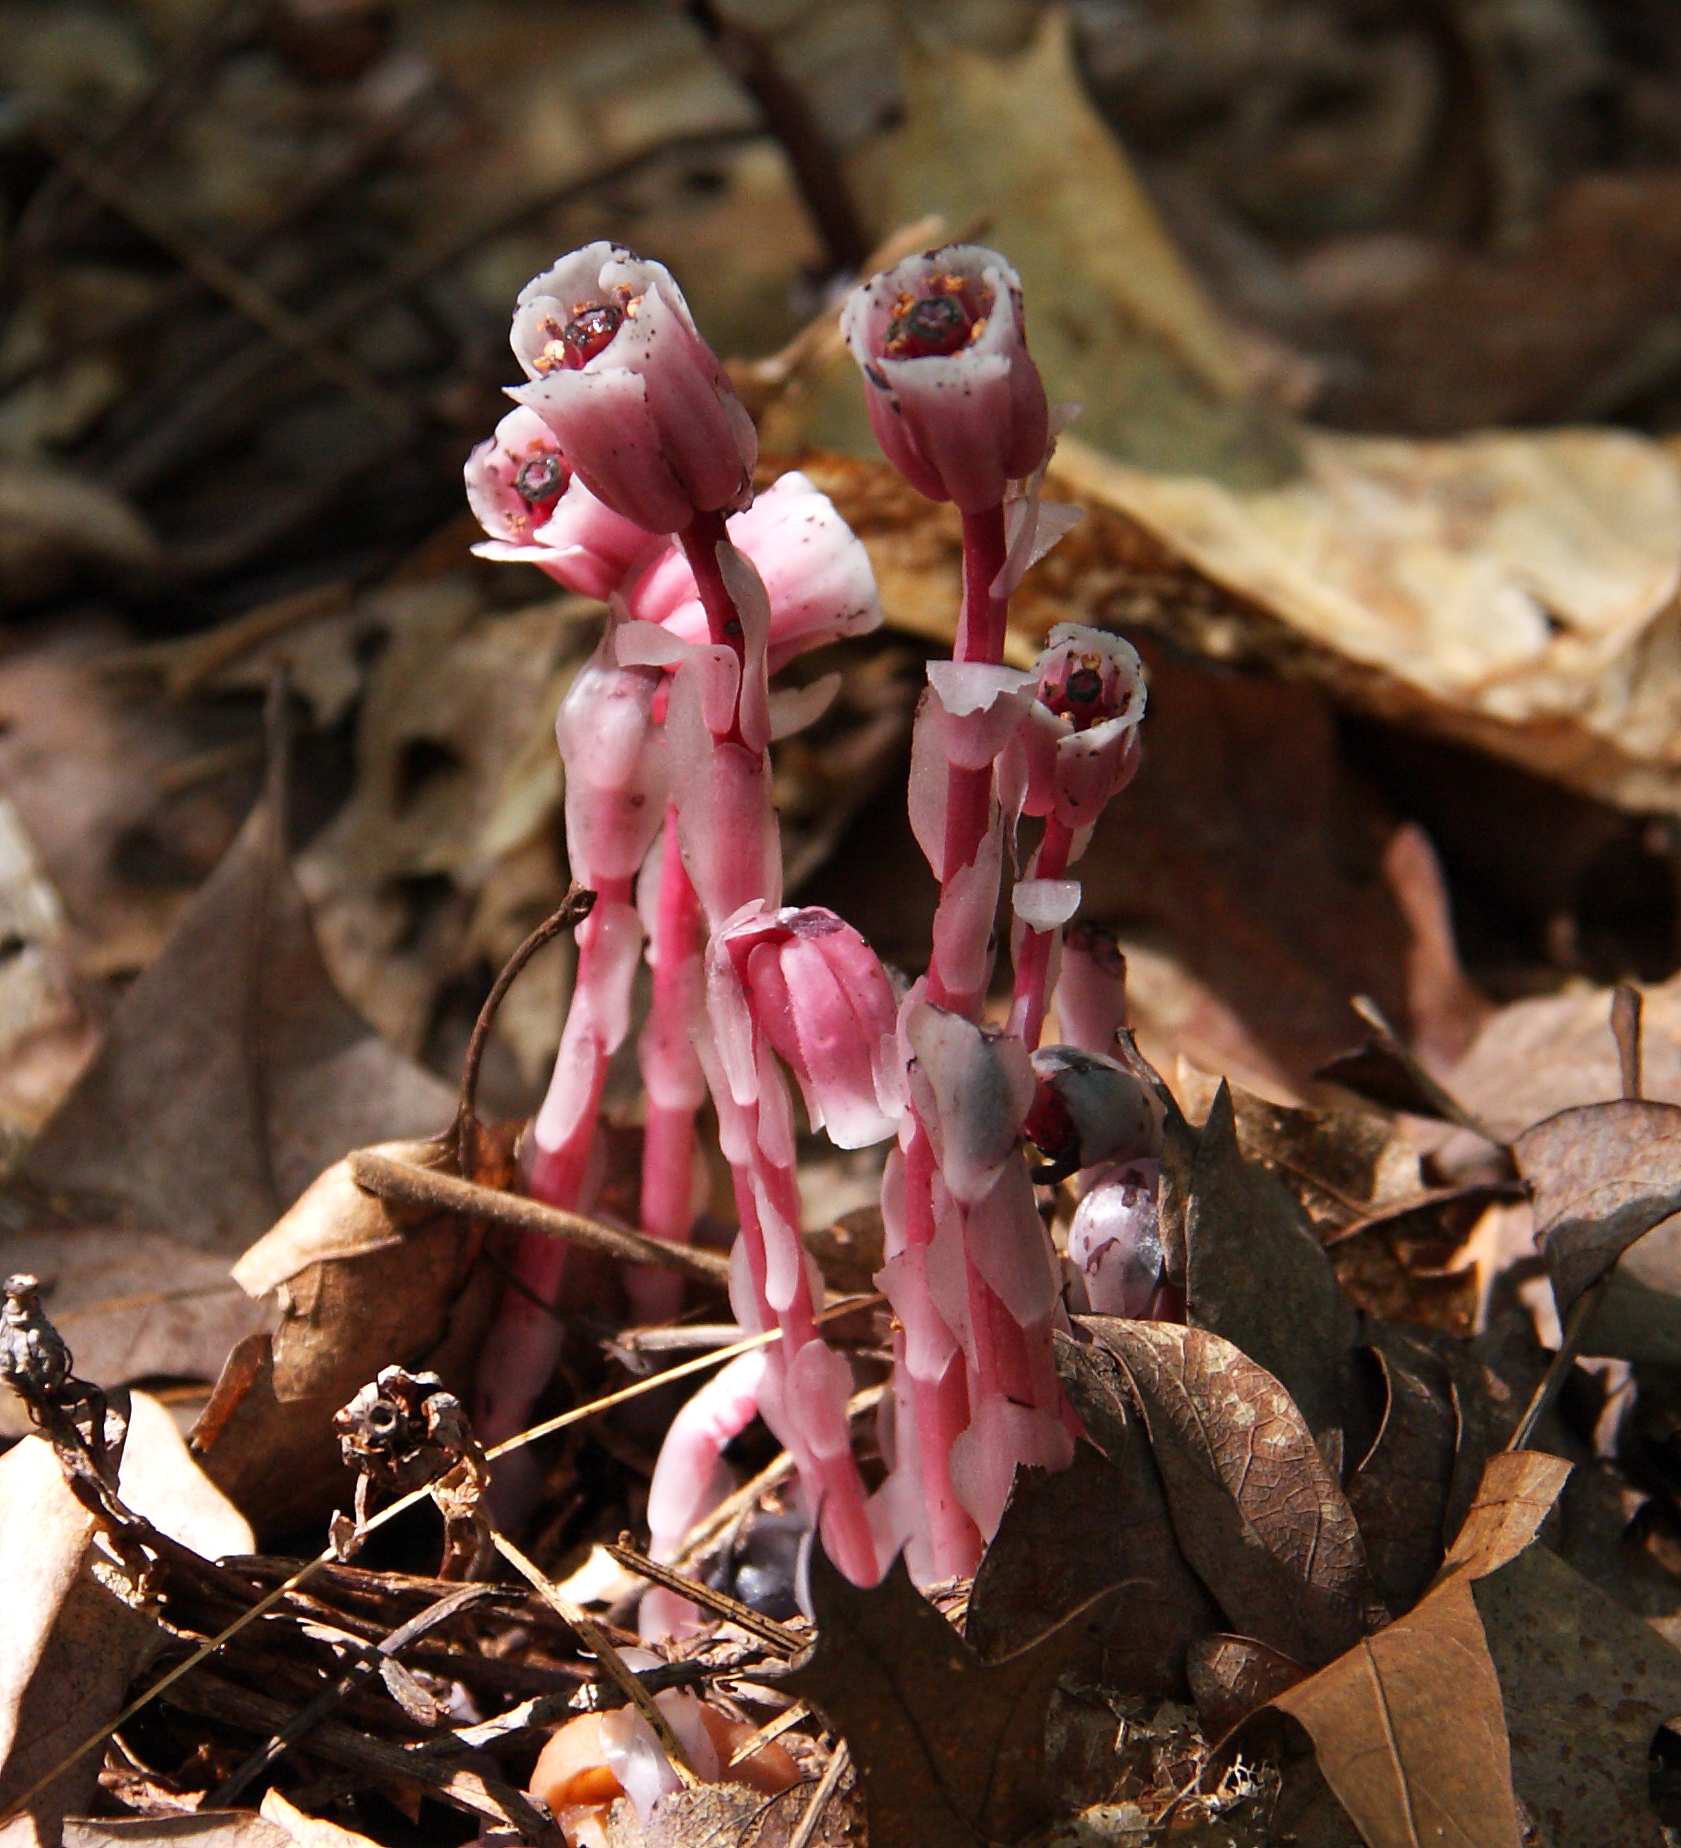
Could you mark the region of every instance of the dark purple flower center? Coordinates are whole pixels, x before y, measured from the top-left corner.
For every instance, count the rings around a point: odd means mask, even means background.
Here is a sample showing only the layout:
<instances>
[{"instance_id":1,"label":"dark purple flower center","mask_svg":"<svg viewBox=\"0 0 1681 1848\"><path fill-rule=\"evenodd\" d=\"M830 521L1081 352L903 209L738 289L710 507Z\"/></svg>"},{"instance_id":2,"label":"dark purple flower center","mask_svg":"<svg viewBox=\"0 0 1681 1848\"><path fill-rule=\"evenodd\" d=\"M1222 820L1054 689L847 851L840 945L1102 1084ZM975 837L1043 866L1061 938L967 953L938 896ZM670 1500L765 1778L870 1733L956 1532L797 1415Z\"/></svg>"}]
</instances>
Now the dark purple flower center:
<instances>
[{"instance_id":1,"label":"dark purple flower center","mask_svg":"<svg viewBox=\"0 0 1681 1848\"><path fill-rule=\"evenodd\" d=\"M1061 676L1054 674L1041 682L1038 698L1055 714L1070 721L1076 731L1083 731L1116 716L1120 709L1113 696L1106 688L1102 672L1089 657L1076 657Z\"/></svg>"},{"instance_id":2,"label":"dark purple flower center","mask_svg":"<svg viewBox=\"0 0 1681 1848\"><path fill-rule=\"evenodd\" d=\"M551 452L532 456L517 471L514 484L518 493L528 506L534 507L542 502L556 498L565 486L565 468L559 453Z\"/></svg>"},{"instance_id":3,"label":"dark purple flower center","mask_svg":"<svg viewBox=\"0 0 1681 1848\"><path fill-rule=\"evenodd\" d=\"M919 298L901 297L889 322L885 351L890 358L914 358L950 355L964 349L985 317L972 314L961 297L961 284L954 278L937 279L934 293Z\"/></svg>"},{"instance_id":4,"label":"dark purple flower center","mask_svg":"<svg viewBox=\"0 0 1681 1848\"><path fill-rule=\"evenodd\" d=\"M624 321L624 309L614 304L602 304L580 310L566 326L561 335L567 369L580 370L609 345Z\"/></svg>"}]
</instances>

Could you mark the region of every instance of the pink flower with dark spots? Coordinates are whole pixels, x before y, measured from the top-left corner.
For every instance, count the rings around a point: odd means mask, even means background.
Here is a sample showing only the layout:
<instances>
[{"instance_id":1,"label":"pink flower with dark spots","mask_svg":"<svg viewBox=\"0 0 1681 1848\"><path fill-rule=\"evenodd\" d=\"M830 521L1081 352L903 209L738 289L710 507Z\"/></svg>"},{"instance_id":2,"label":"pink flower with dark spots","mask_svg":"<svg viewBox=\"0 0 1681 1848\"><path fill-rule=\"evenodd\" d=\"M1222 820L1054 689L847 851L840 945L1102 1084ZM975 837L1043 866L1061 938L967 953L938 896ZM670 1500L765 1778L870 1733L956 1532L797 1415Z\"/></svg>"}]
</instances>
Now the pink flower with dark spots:
<instances>
[{"instance_id":1,"label":"pink flower with dark spots","mask_svg":"<svg viewBox=\"0 0 1681 1848\"><path fill-rule=\"evenodd\" d=\"M530 382L510 394L539 414L554 433L572 469L609 508L653 534L679 533L700 513L740 510L750 504L758 438L720 362L699 334L680 289L665 267L603 241L566 256L522 290L513 321L511 344Z\"/></svg>"},{"instance_id":2,"label":"pink flower with dark spots","mask_svg":"<svg viewBox=\"0 0 1681 1848\"><path fill-rule=\"evenodd\" d=\"M842 312L842 331L866 381L866 402L871 424L886 455L912 485L931 499L953 501L966 514L1000 506L1009 483L1033 475L1049 448L1049 413L1044 387L1025 343L1019 276L1001 256L980 246L954 245L908 259L853 291Z\"/></svg>"},{"instance_id":3,"label":"pink flower with dark spots","mask_svg":"<svg viewBox=\"0 0 1681 1848\"><path fill-rule=\"evenodd\" d=\"M1139 727L1145 712L1146 692L1141 662L1131 645L1116 635L1074 624L1058 624L1050 631L1049 644L1036 663L1037 697L1020 734L1027 758L1026 814L1054 816L1066 828L1077 831L1094 823L1110 799L1129 783L1139 766Z\"/></svg>"}]
</instances>

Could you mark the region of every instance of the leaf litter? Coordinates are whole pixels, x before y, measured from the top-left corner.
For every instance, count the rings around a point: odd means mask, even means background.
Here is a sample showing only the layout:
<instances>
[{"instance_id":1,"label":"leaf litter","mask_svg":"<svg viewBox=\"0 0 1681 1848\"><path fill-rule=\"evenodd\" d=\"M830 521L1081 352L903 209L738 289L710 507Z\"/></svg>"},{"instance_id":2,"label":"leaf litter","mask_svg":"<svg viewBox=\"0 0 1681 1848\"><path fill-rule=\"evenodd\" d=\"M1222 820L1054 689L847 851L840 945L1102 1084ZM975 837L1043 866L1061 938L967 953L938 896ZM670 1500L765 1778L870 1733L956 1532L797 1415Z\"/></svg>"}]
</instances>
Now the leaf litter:
<instances>
[{"instance_id":1,"label":"leaf litter","mask_svg":"<svg viewBox=\"0 0 1681 1848\"><path fill-rule=\"evenodd\" d=\"M901 1572L867 1593L809 1562L817 1636L793 1685L717 1591L710 1628L644 1676L697 1687L739 1727L786 1726L803 1781L771 1806L731 1782L673 1794L642 1824L622 1801L603 1823L615 1844L840 1839L996 1841L1060 1820L1064 1840L1232 1839L1396 1840L1651 1842L1677 1663L1661 1635L1594 1587L1616 1578L1569 1525L1580 1483L1613 1511L1611 1545L1675 1548L1671 1488L1625 1441L1595 1384L1631 1362L1649 1421L1664 1404L1651 1364L1681 1360L1666 1114L1681 1104L1671 983L1650 986L1644 1096L1622 1096L1602 991L1488 1005L1457 967L1441 867L1343 760L1331 703L1454 737L1628 803L1671 802L1659 618L1676 551L1672 458L1625 432L1525 434L1410 444L1301 431L1264 404L1083 88L1055 18L1011 54L917 51L904 68L901 127L852 155L853 184L883 219L986 216L1026 270L1066 281L1070 316L1046 335L1109 455L1068 446L1057 475L1089 520L1018 602L1024 641L1072 613L1156 629L1153 699L1198 719L1158 752L1185 785L1217 736L1235 768L1195 782L1205 834L1148 785L1091 876L1105 910L1134 918L1134 995L1185 1114L1170 1127L1163 1232L1192 1326L1081 1320L1060 1358L1088 1436L1068 1473L1023 1472L977 1578L921 1599ZM353 1500L331 1417L394 1363L458 1380L498 1274L493 1222L368 1189L377 1162L507 1191L507 1139L448 1140L474 985L562 895L548 722L590 618L540 599L496 609L454 550L446 567L263 621L145 666L195 719L246 700L242 729L216 763L187 755L180 711L117 700L118 738L83 677L10 659L24 719L68 713L56 767L97 765L78 832L55 812L29 728L0 737L19 836L4 897L26 949L6 960L7 1128L29 1137L75 1087L18 1172L0 1245L6 1269L38 1273L79 1369L108 1392L150 1381L181 1416L221 1376L187 1451L163 1402L133 1393L118 1490L158 1537L89 1515L39 1436L0 1457L22 1485L0 1503L0 1610L13 1622L6 1799L233 1624L241 1626L10 1825L79 1843L189 1838L250 1848L548 1833L522 1788L546 1728L615 1697L571 1606L609 1648L630 1647L628 1596L591 1549L639 1520L654 1423L590 1410L633 1340L611 1288L578 1302L562 1374L571 1417L544 1458L547 1527L523 1537L557 1599L504 1579L462 1604L436 1533L375 1514L356 1559L295 1560ZM897 637L845 661L848 730L799 741L777 763L792 859L809 877L874 883L910 916L916 887L858 828L904 739L918 644L950 621L955 522L893 493L878 465L835 453L810 464L867 533ZM526 162L552 178L592 146L624 148L643 110L739 133L741 96L664 39L624 99L584 104L590 60L562 82L522 59L558 127L455 176L466 195ZM249 704L281 651L317 727L354 725L358 778L297 867L272 796L230 841L260 755ZM108 490L96 518L45 469L0 511L8 585L151 571L175 549ZM524 980L498 1026L501 1096L542 1072L567 977L564 948ZM1493 1457L1549 1367L1528 1304L1561 1320L1598 1283L1596 1315L1530 1439L1547 1449ZM720 1585L746 1586L790 1509L768 1485L705 1555ZM799 373L763 407L780 443L848 445L822 378ZM1371 992L1409 1034L1313 1077L1359 1030L1347 1000ZM176 853L172 882L122 890L139 822ZM1549 621L1496 661L1480 597ZM1323 1778L1260 1744L1278 1714L1308 1728ZM252 1754L283 1738L266 1791L219 1795ZM1229 866L1233 835L1313 914ZM472 57L446 32L430 46L473 103ZM1153 890L1148 929L1123 860L1128 827ZM1305 686L1236 681L1233 663L1303 674ZM892 1333L879 1316L852 1345L861 1369ZM760 1450L737 1467L767 1485L787 1464ZM324 50L288 40L282 81ZM1306 853L1281 860L1295 802Z\"/></svg>"}]
</instances>

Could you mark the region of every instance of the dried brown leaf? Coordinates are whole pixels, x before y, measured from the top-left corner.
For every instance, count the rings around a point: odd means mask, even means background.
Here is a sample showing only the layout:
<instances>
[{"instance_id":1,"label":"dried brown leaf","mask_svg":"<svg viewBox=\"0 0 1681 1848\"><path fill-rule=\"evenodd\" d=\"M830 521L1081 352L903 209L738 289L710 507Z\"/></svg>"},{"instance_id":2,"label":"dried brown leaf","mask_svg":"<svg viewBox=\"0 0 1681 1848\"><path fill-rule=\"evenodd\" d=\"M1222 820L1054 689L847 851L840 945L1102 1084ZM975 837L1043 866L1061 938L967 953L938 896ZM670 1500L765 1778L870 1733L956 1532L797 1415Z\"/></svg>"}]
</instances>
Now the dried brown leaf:
<instances>
[{"instance_id":1,"label":"dried brown leaf","mask_svg":"<svg viewBox=\"0 0 1681 1848\"><path fill-rule=\"evenodd\" d=\"M1309 1677L1309 1669L1252 1638L1211 1631L1197 1639L1187 1655L1187 1674L1204 1733L1212 1743L1220 1740L1250 1714Z\"/></svg>"},{"instance_id":2,"label":"dried brown leaf","mask_svg":"<svg viewBox=\"0 0 1681 1848\"><path fill-rule=\"evenodd\" d=\"M1499 1681L1511 1751L1511 1779L1552 1848L1660 1848L1672 1838L1652 1808L1649 1795L1650 1755L1658 1727L1681 1714L1681 1655L1655 1631L1546 1549L1532 1546L1521 1556L1476 1578L1469 1588Z\"/></svg>"},{"instance_id":3,"label":"dried brown leaf","mask_svg":"<svg viewBox=\"0 0 1681 1848\"><path fill-rule=\"evenodd\" d=\"M1069 1391L1100 1448L1080 1442L1071 1467L1059 1472L1019 1469L1004 1514L974 1579L965 1622L965 1637L985 1661L998 1660L1033 1642L1046 1628L1115 1586L1127 1589L1072 1662L1072 1669L1094 1684L1131 1693L1184 1697L1186 1646L1218 1617L1212 1601L1179 1552L1142 1425L1117 1376L1113 1384L1096 1376L1107 1357L1098 1350L1063 1341L1058 1354L1068 1372L1087 1375L1085 1390ZM1086 1407L1101 1396L1105 1411L1095 1420Z\"/></svg>"},{"instance_id":4,"label":"dried brown leaf","mask_svg":"<svg viewBox=\"0 0 1681 1848\"><path fill-rule=\"evenodd\" d=\"M1347 1495L1362 1535L1375 1584L1391 1611L1399 1613L1411 1607L1428 1586L1443 1558L1443 1524L1452 1483L1459 1428L1448 1371L1426 1345L1394 1325L1373 1324L1371 1345L1364 1350L1384 1381L1384 1409L1378 1435L1349 1480Z\"/></svg>"},{"instance_id":5,"label":"dried brown leaf","mask_svg":"<svg viewBox=\"0 0 1681 1848\"><path fill-rule=\"evenodd\" d=\"M326 1166L350 1149L396 1135L425 1133L448 1122L455 1102L446 1085L385 1046L332 987L320 958L306 906L288 867L272 807L265 799L252 813L234 846L183 913L163 953L124 996L102 1051L29 1152L24 1173L47 1194L99 1201L127 1220L206 1249L236 1252L264 1231Z\"/></svg>"},{"instance_id":6,"label":"dried brown leaf","mask_svg":"<svg viewBox=\"0 0 1681 1848\"><path fill-rule=\"evenodd\" d=\"M1122 1366L1142 1412L1181 1551L1236 1628L1310 1667L1339 1654L1382 1617L1354 1515L1295 1404L1277 1380L1227 1341L1205 1330L1087 1316L1078 1321Z\"/></svg>"},{"instance_id":7,"label":"dried brown leaf","mask_svg":"<svg viewBox=\"0 0 1681 1848\"><path fill-rule=\"evenodd\" d=\"M900 1557L878 1587L857 1588L842 1577L819 1547L811 1555L811 1597L819 1634L814 1651L780 1682L819 1709L846 1738L862 1782L872 1848L975 1848L975 1843L1012 1842L1051 1816L1045 1773L1045 1724L1050 1695L1102 1608L1088 1605L1004 1660L984 1662L940 1614L915 1591Z\"/></svg>"},{"instance_id":8,"label":"dried brown leaf","mask_svg":"<svg viewBox=\"0 0 1681 1848\"><path fill-rule=\"evenodd\" d=\"M135 1602L136 1588L127 1570L97 1542L94 1519L68 1489L57 1458L47 1441L30 1435L0 1458L0 1807L6 1807L119 1710L129 1683L165 1635ZM251 1549L251 1531L193 1463L167 1410L137 1393L131 1402L118 1482L124 1501L178 1540L211 1557ZM85 1805L97 1779L98 1759L89 1755L43 1790L5 1834L8 1843L56 1844L61 1817Z\"/></svg>"},{"instance_id":9,"label":"dried brown leaf","mask_svg":"<svg viewBox=\"0 0 1681 1848\"><path fill-rule=\"evenodd\" d=\"M1554 1506L1571 1466L1541 1453L1516 1452L1493 1459L1469 1518L1436 1583L1418 1606L1270 1704L1306 1727L1331 1788L1372 1848L1419 1848L1424 1841L1457 1844L1462 1848L1519 1848L1501 1681L1487 1646L1473 1593L1476 1581L1525 1552Z\"/></svg>"},{"instance_id":10,"label":"dried brown leaf","mask_svg":"<svg viewBox=\"0 0 1681 1848\"><path fill-rule=\"evenodd\" d=\"M1516 1160L1534 1195L1537 1240L1548 1263L1561 1316L1638 1239L1681 1209L1681 1106L1638 1099L1621 1099L1562 1111L1526 1130L1515 1145Z\"/></svg>"},{"instance_id":11,"label":"dried brown leaf","mask_svg":"<svg viewBox=\"0 0 1681 1848\"><path fill-rule=\"evenodd\" d=\"M1203 1128L1190 1176L1186 1220L1186 1289L1188 1321L1231 1343L1284 1387L1335 1468L1340 1468L1343 1413L1356 1321L1323 1248L1296 1201L1267 1170L1244 1160L1239 1148L1230 1088L1222 1084Z\"/></svg>"}]
</instances>

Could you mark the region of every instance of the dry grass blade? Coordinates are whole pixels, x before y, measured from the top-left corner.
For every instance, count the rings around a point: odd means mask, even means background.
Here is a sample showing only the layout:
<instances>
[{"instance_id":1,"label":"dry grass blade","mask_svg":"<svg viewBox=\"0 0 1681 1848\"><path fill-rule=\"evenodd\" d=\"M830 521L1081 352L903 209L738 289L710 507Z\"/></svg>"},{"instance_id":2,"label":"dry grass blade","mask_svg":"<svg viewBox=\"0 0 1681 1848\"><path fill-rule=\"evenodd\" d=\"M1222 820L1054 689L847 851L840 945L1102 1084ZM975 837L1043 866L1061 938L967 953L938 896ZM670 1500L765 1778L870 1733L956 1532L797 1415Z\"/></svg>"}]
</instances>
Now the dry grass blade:
<instances>
[{"instance_id":1,"label":"dry grass blade","mask_svg":"<svg viewBox=\"0 0 1681 1848\"><path fill-rule=\"evenodd\" d=\"M803 1702L797 1702L785 1711L763 1725L736 1747L728 1761L728 1768L732 1768L758 1753L764 1747L811 1716L811 1709Z\"/></svg>"},{"instance_id":2,"label":"dry grass blade","mask_svg":"<svg viewBox=\"0 0 1681 1848\"><path fill-rule=\"evenodd\" d=\"M764 1616L737 1599L686 1576L669 1566L657 1563L621 1539L619 1543L604 1548L610 1557L630 1571L685 1598L755 1636L788 1658L800 1652L809 1640L778 1621Z\"/></svg>"},{"instance_id":3,"label":"dry grass blade","mask_svg":"<svg viewBox=\"0 0 1681 1848\"><path fill-rule=\"evenodd\" d=\"M702 1782L689 1759L688 1754L667 1718L613 1645L603 1629L564 1595L518 1547L499 1533L494 1536L496 1549L520 1572L550 1607L565 1621L611 1679L651 1727L683 1783L692 1789Z\"/></svg>"},{"instance_id":4,"label":"dry grass blade","mask_svg":"<svg viewBox=\"0 0 1681 1848\"><path fill-rule=\"evenodd\" d=\"M850 1752L843 1740L836 1747L801 1820L789 1842L789 1848L809 1848L821 1824L824 1812L850 1765Z\"/></svg>"}]
</instances>

